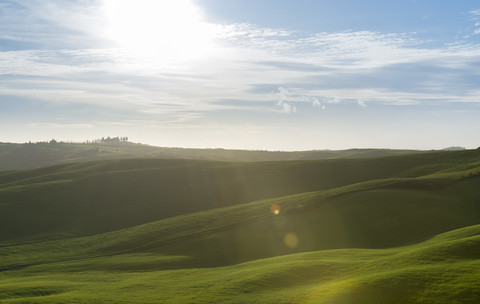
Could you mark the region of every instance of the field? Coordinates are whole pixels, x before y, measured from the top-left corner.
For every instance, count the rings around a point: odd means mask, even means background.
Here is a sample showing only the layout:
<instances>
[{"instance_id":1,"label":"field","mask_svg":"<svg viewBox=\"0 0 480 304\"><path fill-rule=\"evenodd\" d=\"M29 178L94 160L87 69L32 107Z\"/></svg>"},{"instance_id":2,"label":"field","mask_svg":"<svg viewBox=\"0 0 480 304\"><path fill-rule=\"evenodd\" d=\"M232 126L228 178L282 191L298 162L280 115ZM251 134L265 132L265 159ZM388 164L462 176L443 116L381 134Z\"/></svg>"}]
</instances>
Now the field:
<instances>
[{"instance_id":1,"label":"field","mask_svg":"<svg viewBox=\"0 0 480 304\"><path fill-rule=\"evenodd\" d=\"M231 162L178 159L126 159L67 164L31 170L0 172L0 303L480 303L480 150L420 153L387 157L255 162Z\"/></svg>"}]
</instances>

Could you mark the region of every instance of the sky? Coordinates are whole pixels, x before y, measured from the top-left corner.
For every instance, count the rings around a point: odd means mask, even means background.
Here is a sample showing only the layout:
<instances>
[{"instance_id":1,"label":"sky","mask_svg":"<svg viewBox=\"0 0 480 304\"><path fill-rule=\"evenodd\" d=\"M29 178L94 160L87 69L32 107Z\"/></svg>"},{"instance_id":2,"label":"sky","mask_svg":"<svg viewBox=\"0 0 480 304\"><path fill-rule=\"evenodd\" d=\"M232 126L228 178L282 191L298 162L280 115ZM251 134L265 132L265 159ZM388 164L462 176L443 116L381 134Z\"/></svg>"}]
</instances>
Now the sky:
<instances>
[{"instance_id":1,"label":"sky","mask_svg":"<svg viewBox=\"0 0 480 304\"><path fill-rule=\"evenodd\" d=\"M128 137L130 141L165 147L214 148L287 151L360 148L440 149L452 146L478 148L480 142L480 1L454 0L357 1L353 0L35 0L0 0L0 142L33 142L53 139L65 141L84 141L110 136Z\"/></svg>"}]
</instances>

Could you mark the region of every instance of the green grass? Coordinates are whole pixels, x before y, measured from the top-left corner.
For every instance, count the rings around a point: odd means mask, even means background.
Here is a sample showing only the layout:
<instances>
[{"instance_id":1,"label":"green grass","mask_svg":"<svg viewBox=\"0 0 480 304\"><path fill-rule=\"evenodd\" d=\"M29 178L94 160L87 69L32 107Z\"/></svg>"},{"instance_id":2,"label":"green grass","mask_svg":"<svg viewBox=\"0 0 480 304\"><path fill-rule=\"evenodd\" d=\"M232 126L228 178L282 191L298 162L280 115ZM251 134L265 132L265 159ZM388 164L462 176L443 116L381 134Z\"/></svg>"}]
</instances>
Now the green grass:
<instances>
[{"instance_id":1,"label":"green grass","mask_svg":"<svg viewBox=\"0 0 480 304\"><path fill-rule=\"evenodd\" d=\"M388 184L394 178L398 188L410 188L415 185L421 189L442 187L442 182L455 175L475 174L479 171L480 151L440 152L382 158L358 159L338 159L315 161L259 162L251 163L236 163L209 161L146 159L122 160L70 164L32 170L0 173L0 239L5 240L38 235L77 236L90 235L134 226L149 222L208 209L220 208L270 198L337 188L368 181L376 182L383 181Z\"/></svg>"},{"instance_id":2,"label":"green grass","mask_svg":"<svg viewBox=\"0 0 480 304\"><path fill-rule=\"evenodd\" d=\"M390 249L345 249L309 252L286 255L229 266L213 268L196 268L172 270L159 270L158 265L169 259L185 259L181 257L171 257L148 253L141 253L46 264L0 274L0 300L4 303L301 303L478 303L480 296L478 288L480 260L480 225L449 232L415 245Z\"/></svg>"},{"instance_id":3,"label":"green grass","mask_svg":"<svg viewBox=\"0 0 480 304\"><path fill-rule=\"evenodd\" d=\"M279 162L241 163L183 160L123 160L64 165L27 171L0 173L0 303L480 303L480 151L455 151L382 158ZM274 203L281 208L277 216L269 210Z\"/></svg>"}]
</instances>

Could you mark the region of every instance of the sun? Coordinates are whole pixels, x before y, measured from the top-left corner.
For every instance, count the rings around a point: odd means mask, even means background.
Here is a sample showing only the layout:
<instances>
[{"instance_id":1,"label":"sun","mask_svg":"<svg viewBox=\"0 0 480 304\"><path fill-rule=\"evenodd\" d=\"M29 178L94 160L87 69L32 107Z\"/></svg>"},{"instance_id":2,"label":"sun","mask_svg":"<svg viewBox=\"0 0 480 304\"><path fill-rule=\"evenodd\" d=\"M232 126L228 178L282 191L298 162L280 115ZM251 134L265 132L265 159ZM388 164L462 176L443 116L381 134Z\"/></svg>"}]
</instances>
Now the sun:
<instances>
[{"instance_id":1,"label":"sun","mask_svg":"<svg viewBox=\"0 0 480 304\"><path fill-rule=\"evenodd\" d=\"M198 7L189 0L105 0L103 8L106 16L106 25L104 31L106 38L114 42L117 46L134 52L139 55L152 56L169 60L191 59L203 55L212 46L213 32L212 26L202 20L202 15Z\"/></svg>"}]
</instances>

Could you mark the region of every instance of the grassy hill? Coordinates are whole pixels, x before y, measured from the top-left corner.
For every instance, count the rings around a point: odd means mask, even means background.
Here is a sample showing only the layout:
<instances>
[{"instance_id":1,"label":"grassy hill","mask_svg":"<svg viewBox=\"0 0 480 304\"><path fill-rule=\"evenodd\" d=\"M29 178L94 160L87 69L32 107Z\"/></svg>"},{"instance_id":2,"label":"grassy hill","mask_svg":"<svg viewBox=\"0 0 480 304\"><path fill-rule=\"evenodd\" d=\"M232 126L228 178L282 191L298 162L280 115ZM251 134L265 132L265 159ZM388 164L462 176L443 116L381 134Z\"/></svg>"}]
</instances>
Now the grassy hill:
<instances>
[{"instance_id":1,"label":"grassy hill","mask_svg":"<svg viewBox=\"0 0 480 304\"><path fill-rule=\"evenodd\" d=\"M63 165L27 171L9 172L0 172L0 238L5 239L23 237L46 233L68 234L72 236L86 235L124 228L174 216L269 198L335 188L360 182L390 178L410 178L447 170L464 170L476 165L480 158L480 151L441 152L385 158L351 159L335 159L331 160L237 163L209 161L145 159L119 160Z\"/></svg>"},{"instance_id":2,"label":"grassy hill","mask_svg":"<svg viewBox=\"0 0 480 304\"><path fill-rule=\"evenodd\" d=\"M92 258L79 261L59 262L0 273L0 298L3 303L250 303L427 303L478 303L480 296L478 291L479 273L480 226L476 225L442 234L420 244L390 249L346 249L309 252L286 255L229 266L213 268L190 268L171 270L157 270L161 262L186 259L186 257L174 257L148 253Z\"/></svg>"},{"instance_id":3,"label":"grassy hill","mask_svg":"<svg viewBox=\"0 0 480 304\"><path fill-rule=\"evenodd\" d=\"M479 303L480 274L480 150L407 155L383 158L244 163L210 161L142 159L109 161L64 165L26 171L0 173L0 303L376 303Z\"/></svg>"},{"instance_id":4,"label":"grassy hill","mask_svg":"<svg viewBox=\"0 0 480 304\"><path fill-rule=\"evenodd\" d=\"M0 171L11 170L25 170L61 164L102 160L140 158L187 159L230 161L271 161L294 160L312 160L338 158L355 158L378 157L421 153L421 151L407 150L373 149L355 149L336 151L325 150L317 151L282 152L215 149L193 149L158 147L121 141L107 142L85 143L60 143L62 142L17 144L11 143L0 143Z\"/></svg>"}]
</instances>

